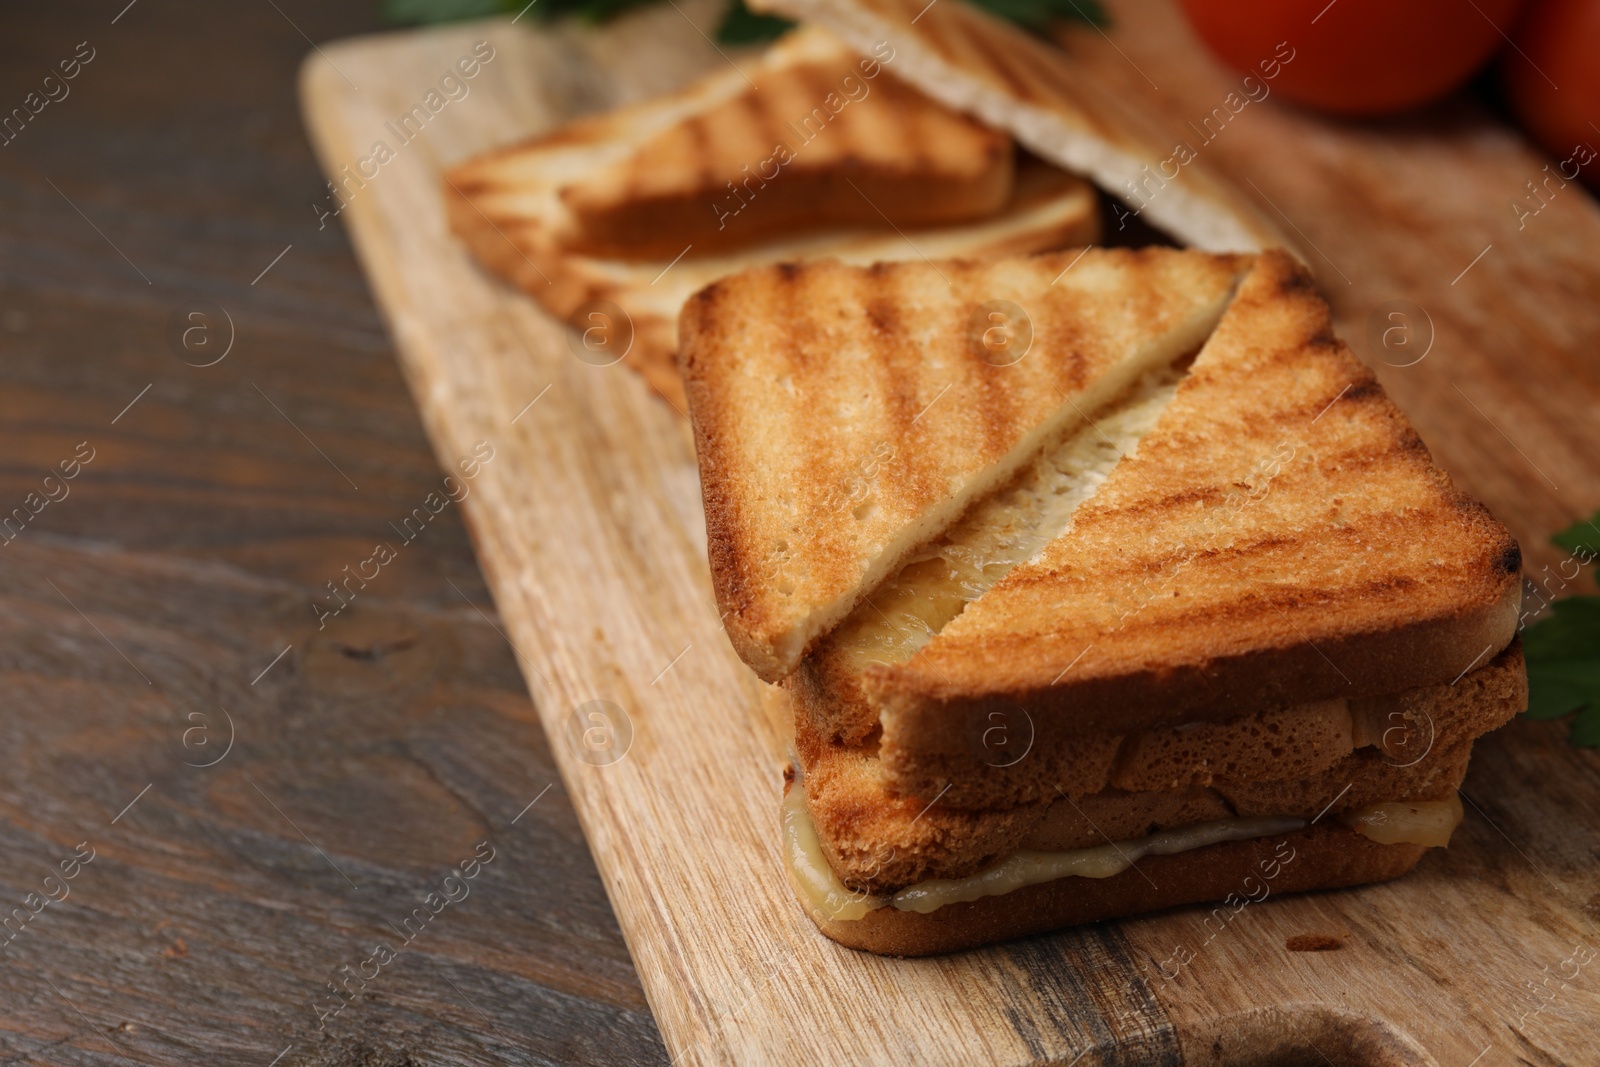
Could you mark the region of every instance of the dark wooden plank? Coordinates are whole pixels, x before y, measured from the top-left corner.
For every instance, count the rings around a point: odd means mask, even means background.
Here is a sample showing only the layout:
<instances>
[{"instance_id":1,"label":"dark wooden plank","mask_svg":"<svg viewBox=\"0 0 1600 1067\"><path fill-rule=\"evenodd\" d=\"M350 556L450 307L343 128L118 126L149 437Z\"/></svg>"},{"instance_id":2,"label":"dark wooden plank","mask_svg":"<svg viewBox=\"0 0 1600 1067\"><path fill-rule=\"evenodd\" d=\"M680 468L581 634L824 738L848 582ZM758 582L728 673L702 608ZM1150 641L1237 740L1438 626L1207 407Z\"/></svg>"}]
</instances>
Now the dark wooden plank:
<instances>
[{"instance_id":1,"label":"dark wooden plank","mask_svg":"<svg viewBox=\"0 0 1600 1067\"><path fill-rule=\"evenodd\" d=\"M662 1046L454 506L406 544L391 529L442 480L341 228L319 229L312 207L323 187L300 127L293 79L308 42L375 28L373 3L229 7L142 0L112 22L124 4L50 4L9 12L0 44L0 99L9 110L85 39L96 55L0 155L0 515L20 506L83 441L94 456L65 492L0 539L0 913L9 914L84 840L95 857L0 950L0 1060L67 1064L228 1062L298 1064L664 1062ZM312 1004L338 1005L326 983L344 981L421 901L484 840L496 856L375 978L347 980L353 1001L323 1024ZM189 367L168 349L167 317L199 298L223 306L234 321L235 346L215 367ZM311 602L384 539L400 546L395 560L320 632Z\"/></svg>"}]
</instances>

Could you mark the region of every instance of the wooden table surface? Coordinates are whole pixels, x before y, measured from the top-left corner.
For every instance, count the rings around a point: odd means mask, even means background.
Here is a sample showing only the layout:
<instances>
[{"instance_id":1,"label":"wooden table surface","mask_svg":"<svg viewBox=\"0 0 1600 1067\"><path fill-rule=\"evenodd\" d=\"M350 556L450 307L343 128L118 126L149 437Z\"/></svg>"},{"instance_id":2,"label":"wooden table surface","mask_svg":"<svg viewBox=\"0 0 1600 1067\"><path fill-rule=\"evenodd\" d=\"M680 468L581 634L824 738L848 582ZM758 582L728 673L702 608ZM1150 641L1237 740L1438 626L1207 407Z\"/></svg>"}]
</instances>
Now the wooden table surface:
<instances>
[{"instance_id":1,"label":"wooden table surface","mask_svg":"<svg viewBox=\"0 0 1600 1067\"><path fill-rule=\"evenodd\" d=\"M0 520L25 509L0 539L0 920L0 1063L413 1064L666 1062L665 1052L454 505L441 512L367 583L349 577L443 481L341 225L317 226L324 188L301 127L293 79L310 45L376 28L376 0L333 5L284 0L229 6L114 0L8 12L0 49L0 115L23 102L60 60L91 55L64 98L48 104L0 153ZM1537 565L1553 561L1542 535L1593 505L1593 464L1562 443L1592 408L1593 371L1578 365L1562 384L1496 367L1517 404L1515 454L1491 420L1426 401L1450 387L1433 362L1414 376L1387 370L1384 379L1443 453L1485 456L1469 486L1501 509ZM1431 307L1482 243L1498 245L1477 267L1515 280L1533 246L1464 230L1419 291ZM1372 310L1333 287L1351 240L1333 218L1304 219L1343 325L1359 335ZM1382 192L1384 173L1325 169L1325 182L1366 203ZM350 583L337 623L319 630L313 603L334 603L329 583ZM392 960L371 953L410 919L415 935ZM1561 728L1522 723L1516 737L1551 747ZM1266 125L1216 148L1220 156L1273 138ZM1483 765L1514 761L1525 748L1489 743ZM1173 101L1212 100L1215 85L1173 92ZM1493 318L1483 329L1534 331L1527 321ZM205 324L186 350L173 338L191 323ZM473 878L444 882L466 862ZM1408 259L1394 273L1423 275Z\"/></svg>"},{"instance_id":2,"label":"wooden table surface","mask_svg":"<svg viewBox=\"0 0 1600 1067\"><path fill-rule=\"evenodd\" d=\"M457 507L448 507L322 632L309 605L442 481L342 227L319 229L312 205L325 191L301 126L294 77L309 43L377 28L377 2L208 4L121 0L10 7L0 39L0 98L8 112L74 51L94 57L0 154L0 514L47 502L0 550L0 905L14 938L0 937L0 1062L215 1064L303 1064L666 1063L666 1054L474 559ZM364 989L372 949L485 840L494 857ZM215 366L188 366L166 341L168 318L215 304L232 317L234 346ZM69 882L46 878L84 842L94 857ZM74 480L43 483L51 469L93 452ZM327 982L345 982L347 1008L323 1021L337 1004Z\"/></svg>"}]
</instances>

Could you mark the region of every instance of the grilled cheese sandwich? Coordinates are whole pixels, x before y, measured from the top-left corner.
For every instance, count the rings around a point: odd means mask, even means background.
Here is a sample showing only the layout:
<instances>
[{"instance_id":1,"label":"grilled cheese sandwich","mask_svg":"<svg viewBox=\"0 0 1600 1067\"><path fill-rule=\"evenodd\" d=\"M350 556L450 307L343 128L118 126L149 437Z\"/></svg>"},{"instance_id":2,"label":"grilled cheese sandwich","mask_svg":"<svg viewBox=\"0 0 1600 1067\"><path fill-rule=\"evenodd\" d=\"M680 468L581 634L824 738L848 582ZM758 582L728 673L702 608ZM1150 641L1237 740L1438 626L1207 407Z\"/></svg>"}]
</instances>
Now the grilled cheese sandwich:
<instances>
[{"instance_id":1,"label":"grilled cheese sandwich","mask_svg":"<svg viewBox=\"0 0 1600 1067\"><path fill-rule=\"evenodd\" d=\"M1397 876L1449 837L1473 740L1526 706L1526 678L1515 636L1518 551L1506 531L1448 483L1366 369L1332 335L1330 315L1303 266L1279 251L1248 259L1153 249L1042 256L988 264L804 265L731 276L689 302L682 321L684 364L702 471L713 577L734 646L763 677L781 676L795 726L798 766L785 803L791 881L825 933L845 944L891 954L926 954L1046 928L1224 895L1272 839L1293 840L1306 858L1285 888L1333 887ZM1086 360L1077 345L1122 309L1152 309L1175 299L1178 270L1219 272L1221 295L1203 330L1152 363ZM984 360L961 326L1009 280L1069 278L1080 271L1095 300L1078 306L1047 283L1004 293L1028 318L1029 351L1019 362ZM840 511L828 489L859 443L877 439L915 462L877 467L870 509ZM1153 866L1167 873L1160 893L1128 888ZM780 566L759 554L781 540ZM931 268L950 284L917 285ZM1150 342L1119 334L1126 353Z\"/></svg>"}]
</instances>

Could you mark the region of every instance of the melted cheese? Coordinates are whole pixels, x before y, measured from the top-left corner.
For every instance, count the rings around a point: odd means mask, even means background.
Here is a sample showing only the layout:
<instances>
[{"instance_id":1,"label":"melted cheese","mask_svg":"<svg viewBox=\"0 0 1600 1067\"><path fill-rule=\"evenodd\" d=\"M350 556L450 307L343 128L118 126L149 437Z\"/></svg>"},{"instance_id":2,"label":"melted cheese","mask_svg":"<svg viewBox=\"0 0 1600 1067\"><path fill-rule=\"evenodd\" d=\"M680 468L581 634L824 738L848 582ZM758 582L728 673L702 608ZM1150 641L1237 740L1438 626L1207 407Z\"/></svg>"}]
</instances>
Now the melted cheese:
<instances>
[{"instance_id":1,"label":"melted cheese","mask_svg":"<svg viewBox=\"0 0 1600 1067\"><path fill-rule=\"evenodd\" d=\"M837 629L832 639L858 670L873 662L892 663L908 660L972 601L978 598L1013 568L1038 556L1047 544L1065 532L1077 507L1097 490L1123 455L1132 452L1175 394L1182 371L1166 367L1139 380L1113 410L1079 427L1054 448L1046 449L1012 485L975 504L968 514L901 568Z\"/></svg>"},{"instance_id":2,"label":"melted cheese","mask_svg":"<svg viewBox=\"0 0 1600 1067\"><path fill-rule=\"evenodd\" d=\"M1340 821L1370 839L1383 844L1411 844L1433 847L1446 847L1454 831L1463 819L1463 807L1458 796L1452 793L1447 799L1428 801L1401 801L1372 804L1340 814Z\"/></svg>"},{"instance_id":3,"label":"melted cheese","mask_svg":"<svg viewBox=\"0 0 1600 1067\"><path fill-rule=\"evenodd\" d=\"M1140 840L1057 852L1018 850L987 870L966 878L926 880L885 898L852 891L842 884L825 857L804 801L803 787L797 781L786 793L783 804L785 849L791 880L803 901L824 920L855 921L884 906L927 914L947 904L973 900L1071 876L1102 879L1120 873L1144 856L1175 854L1226 841L1243 840L1290 832L1305 826L1305 819L1290 817L1263 817L1223 819L1162 831Z\"/></svg>"},{"instance_id":4,"label":"melted cheese","mask_svg":"<svg viewBox=\"0 0 1600 1067\"><path fill-rule=\"evenodd\" d=\"M975 900L1066 877L1106 878L1124 871L1146 855L1172 855L1224 842L1250 839L1292 832L1305 826L1305 820L1293 817L1254 817L1217 820L1161 831L1139 840L1058 852L1019 850L979 874L959 879L938 879L921 882L896 893L891 902L896 909L927 913L947 904Z\"/></svg>"},{"instance_id":5,"label":"melted cheese","mask_svg":"<svg viewBox=\"0 0 1600 1067\"><path fill-rule=\"evenodd\" d=\"M1162 831L1138 840L1063 851L1018 850L983 872L964 878L927 880L884 897L847 889L828 862L805 804L803 786L797 780L783 799L783 821L787 867L796 892L821 920L856 921L883 906L926 914L952 903L976 900L1067 877L1106 878L1122 872L1143 856L1176 854L1223 842L1252 839L1291 832L1306 826L1306 820L1295 817L1260 817L1220 819ZM1427 847L1444 847L1464 816L1460 799L1454 794L1444 800L1380 802L1340 814L1339 821L1371 839L1384 844L1410 843Z\"/></svg>"},{"instance_id":6,"label":"melted cheese","mask_svg":"<svg viewBox=\"0 0 1600 1067\"><path fill-rule=\"evenodd\" d=\"M785 855L791 881L798 895L821 920L857 920L888 903L888 899L853 892L843 885L824 855L811 818L805 804L803 787L798 779L788 789L783 800L782 813Z\"/></svg>"}]
</instances>

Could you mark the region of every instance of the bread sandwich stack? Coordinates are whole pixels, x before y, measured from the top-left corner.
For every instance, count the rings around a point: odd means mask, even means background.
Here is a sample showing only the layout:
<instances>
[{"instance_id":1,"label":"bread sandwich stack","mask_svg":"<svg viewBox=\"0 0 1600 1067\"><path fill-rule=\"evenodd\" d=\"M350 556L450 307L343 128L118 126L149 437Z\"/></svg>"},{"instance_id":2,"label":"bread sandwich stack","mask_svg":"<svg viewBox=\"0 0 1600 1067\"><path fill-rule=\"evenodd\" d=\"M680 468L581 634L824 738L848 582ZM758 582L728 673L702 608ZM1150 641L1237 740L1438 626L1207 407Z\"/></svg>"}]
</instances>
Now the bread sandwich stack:
<instances>
[{"instance_id":1,"label":"bread sandwich stack","mask_svg":"<svg viewBox=\"0 0 1600 1067\"><path fill-rule=\"evenodd\" d=\"M781 684L792 705L797 759L783 814L788 873L804 905L829 938L874 952L919 956L1082 922L1253 892L1329 888L1396 877L1451 836L1472 741L1525 707L1526 685L1516 631L1521 556L1507 532L1453 486L1368 371L1333 334L1329 311L1304 267L1281 251L1244 256L1154 248L857 267L831 262L758 268L714 283L689 300L682 317L682 361L700 463L714 585L733 647L765 681Z\"/></svg>"}]
</instances>

